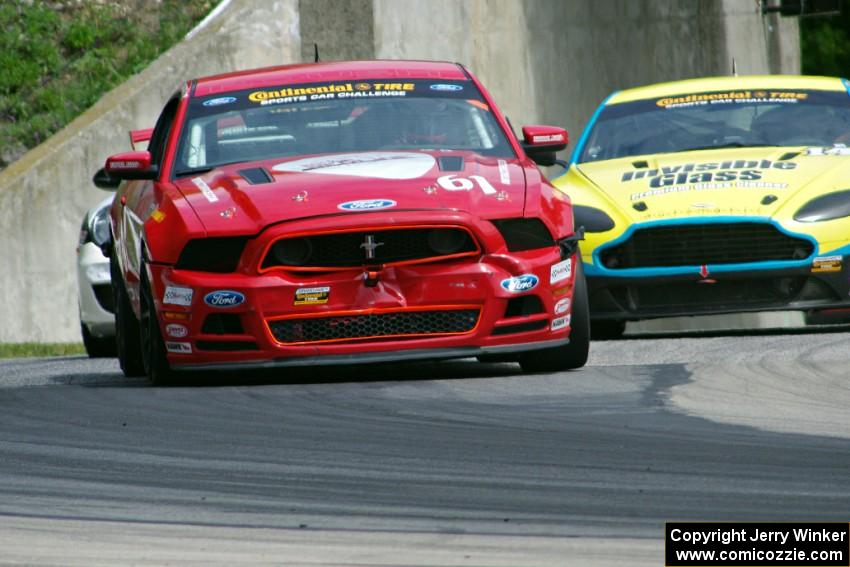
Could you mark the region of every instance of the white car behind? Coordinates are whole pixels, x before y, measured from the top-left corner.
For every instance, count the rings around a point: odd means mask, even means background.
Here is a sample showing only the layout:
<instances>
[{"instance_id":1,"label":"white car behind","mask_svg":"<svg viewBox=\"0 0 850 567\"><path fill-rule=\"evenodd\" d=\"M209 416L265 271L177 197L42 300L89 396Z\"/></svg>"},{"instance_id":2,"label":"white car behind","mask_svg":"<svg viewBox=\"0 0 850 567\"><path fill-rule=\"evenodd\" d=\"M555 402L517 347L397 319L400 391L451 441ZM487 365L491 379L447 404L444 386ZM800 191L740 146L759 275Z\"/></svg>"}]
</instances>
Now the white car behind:
<instances>
[{"instance_id":1,"label":"white car behind","mask_svg":"<svg viewBox=\"0 0 850 567\"><path fill-rule=\"evenodd\" d=\"M115 327L113 294L111 284L109 259L104 256L101 246L109 240L109 223L108 212L113 199L112 194L87 212L82 224L77 252L77 276L79 293L78 298L82 337L86 351L90 357L106 357L115 356Z\"/></svg>"}]
</instances>

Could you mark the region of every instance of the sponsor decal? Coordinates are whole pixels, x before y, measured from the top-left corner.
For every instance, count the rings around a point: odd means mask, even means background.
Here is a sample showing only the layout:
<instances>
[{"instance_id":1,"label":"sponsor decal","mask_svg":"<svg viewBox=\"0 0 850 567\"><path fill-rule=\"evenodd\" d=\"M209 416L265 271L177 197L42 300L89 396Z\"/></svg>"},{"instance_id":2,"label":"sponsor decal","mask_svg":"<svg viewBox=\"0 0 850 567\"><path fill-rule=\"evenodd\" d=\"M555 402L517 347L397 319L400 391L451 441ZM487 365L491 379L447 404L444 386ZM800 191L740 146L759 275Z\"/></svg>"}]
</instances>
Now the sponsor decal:
<instances>
[{"instance_id":1,"label":"sponsor decal","mask_svg":"<svg viewBox=\"0 0 850 567\"><path fill-rule=\"evenodd\" d=\"M842 270L843 258L839 254L834 256L815 257L812 262L812 273L823 272L839 272Z\"/></svg>"},{"instance_id":2,"label":"sponsor decal","mask_svg":"<svg viewBox=\"0 0 850 567\"><path fill-rule=\"evenodd\" d=\"M186 337L189 332L188 328L182 325L178 324L167 324L166 327L166 334L171 337L180 338Z\"/></svg>"},{"instance_id":3,"label":"sponsor decal","mask_svg":"<svg viewBox=\"0 0 850 567\"><path fill-rule=\"evenodd\" d=\"M158 223L160 223L165 219L166 215L164 212L158 209L156 209L150 213L150 218L153 220Z\"/></svg>"},{"instance_id":4,"label":"sponsor decal","mask_svg":"<svg viewBox=\"0 0 850 567\"><path fill-rule=\"evenodd\" d=\"M230 207L220 212L220 216L223 218L227 219L231 219L235 216L236 212L236 208L234 207Z\"/></svg>"},{"instance_id":5,"label":"sponsor decal","mask_svg":"<svg viewBox=\"0 0 850 567\"><path fill-rule=\"evenodd\" d=\"M567 327L570 323L571 316L567 314L566 316L558 318L553 319L551 323L550 330L555 331L561 330Z\"/></svg>"},{"instance_id":6,"label":"sponsor decal","mask_svg":"<svg viewBox=\"0 0 850 567\"><path fill-rule=\"evenodd\" d=\"M191 343L185 342L180 342L166 341L165 343L167 351L172 353L185 354L191 354L192 350Z\"/></svg>"},{"instance_id":7,"label":"sponsor decal","mask_svg":"<svg viewBox=\"0 0 850 567\"><path fill-rule=\"evenodd\" d=\"M404 96L415 89L415 83L408 82L378 83L362 83L341 83L299 87L285 87L273 90L260 90L252 92L248 96L249 101L263 105L283 104L316 100L338 99L368 97L381 97Z\"/></svg>"},{"instance_id":8,"label":"sponsor decal","mask_svg":"<svg viewBox=\"0 0 850 567\"><path fill-rule=\"evenodd\" d=\"M554 309L554 314L559 315L565 313L569 310L571 303L570 298L564 298L555 303Z\"/></svg>"},{"instance_id":9,"label":"sponsor decal","mask_svg":"<svg viewBox=\"0 0 850 567\"><path fill-rule=\"evenodd\" d=\"M567 279L571 276L572 264L571 259L567 259L551 266L550 271L550 285Z\"/></svg>"},{"instance_id":10,"label":"sponsor decal","mask_svg":"<svg viewBox=\"0 0 850 567\"><path fill-rule=\"evenodd\" d=\"M110 162L110 167L115 170L120 169L138 169L142 164L138 161L124 161L114 161Z\"/></svg>"},{"instance_id":11,"label":"sponsor decal","mask_svg":"<svg viewBox=\"0 0 850 567\"><path fill-rule=\"evenodd\" d=\"M213 99L207 100L202 103L204 107L210 107L224 105L232 103L238 100L234 97L229 96L227 97L220 97Z\"/></svg>"},{"instance_id":12,"label":"sponsor decal","mask_svg":"<svg viewBox=\"0 0 850 567\"><path fill-rule=\"evenodd\" d=\"M808 98L808 94L799 92L779 91L766 91L760 90L754 91L747 90L743 91L732 91L692 94L683 96L662 98L656 101L657 106L667 109L721 104L762 103L795 103Z\"/></svg>"},{"instance_id":13,"label":"sponsor decal","mask_svg":"<svg viewBox=\"0 0 850 567\"><path fill-rule=\"evenodd\" d=\"M562 142L566 141L563 134L553 134L549 135L536 135L532 137L532 143L539 143Z\"/></svg>"},{"instance_id":14,"label":"sponsor decal","mask_svg":"<svg viewBox=\"0 0 850 567\"><path fill-rule=\"evenodd\" d=\"M508 278L501 281L500 286L507 291L514 293L520 293L532 290L539 284L539 278L532 274L524 274L524 275Z\"/></svg>"},{"instance_id":15,"label":"sponsor decal","mask_svg":"<svg viewBox=\"0 0 850 567\"><path fill-rule=\"evenodd\" d=\"M191 306L193 295L193 289L191 288L174 286L166 286L163 298L163 304L170 304L184 306Z\"/></svg>"},{"instance_id":16,"label":"sponsor decal","mask_svg":"<svg viewBox=\"0 0 850 567\"><path fill-rule=\"evenodd\" d=\"M432 84L429 89L436 91L459 91L463 90L463 86L459 85L451 84Z\"/></svg>"},{"instance_id":17,"label":"sponsor decal","mask_svg":"<svg viewBox=\"0 0 850 567\"><path fill-rule=\"evenodd\" d=\"M437 165L434 157L430 155L411 152L371 152L365 153L340 154L330 157L318 157L301 159L274 165L272 170L276 172L296 172L364 177L399 180L421 177Z\"/></svg>"},{"instance_id":18,"label":"sponsor decal","mask_svg":"<svg viewBox=\"0 0 850 567\"><path fill-rule=\"evenodd\" d=\"M191 180L199 189L204 196L210 203L217 202L218 198L213 191L209 186L201 177L196 177Z\"/></svg>"},{"instance_id":19,"label":"sponsor decal","mask_svg":"<svg viewBox=\"0 0 850 567\"><path fill-rule=\"evenodd\" d=\"M204 302L210 306L220 308L229 308L237 306L241 304L245 301L245 296L240 292L229 290L219 290L208 293L204 298Z\"/></svg>"},{"instance_id":20,"label":"sponsor decal","mask_svg":"<svg viewBox=\"0 0 850 567\"><path fill-rule=\"evenodd\" d=\"M721 162L689 163L652 169L628 170L622 173L620 181L624 183L642 180L646 182L650 190L631 194L631 200L636 201L648 197L679 192L736 188L745 189L783 189L788 187L787 183L760 181L767 170L794 170L798 164L792 161L781 161L775 162L765 159L761 160L730 160Z\"/></svg>"},{"instance_id":21,"label":"sponsor decal","mask_svg":"<svg viewBox=\"0 0 850 567\"><path fill-rule=\"evenodd\" d=\"M312 305L327 304L329 297L330 287L312 287L310 288L300 288L295 291L295 293L293 305Z\"/></svg>"},{"instance_id":22,"label":"sponsor decal","mask_svg":"<svg viewBox=\"0 0 850 567\"><path fill-rule=\"evenodd\" d=\"M345 211L367 211L380 210L394 207L397 205L396 201L389 199L374 199L370 200L363 200L351 201L339 204L338 208Z\"/></svg>"},{"instance_id":23,"label":"sponsor decal","mask_svg":"<svg viewBox=\"0 0 850 567\"><path fill-rule=\"evenodd\" d=\"M501 183L506 185L510 185L510 175L508 166L506 160L500 159L498 161L498 165Z\"/></svg>"}]
</instances>

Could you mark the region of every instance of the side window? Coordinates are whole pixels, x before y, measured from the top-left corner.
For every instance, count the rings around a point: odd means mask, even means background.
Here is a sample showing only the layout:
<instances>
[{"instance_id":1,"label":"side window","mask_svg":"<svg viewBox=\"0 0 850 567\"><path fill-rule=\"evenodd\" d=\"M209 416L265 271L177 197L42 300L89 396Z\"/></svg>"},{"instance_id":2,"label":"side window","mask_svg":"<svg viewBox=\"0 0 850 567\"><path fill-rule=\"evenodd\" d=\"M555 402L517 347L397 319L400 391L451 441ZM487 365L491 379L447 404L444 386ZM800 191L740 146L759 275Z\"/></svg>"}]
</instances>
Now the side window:
<instances>
[{"instance_id":1,"label":"side window","mask_svg":"<svg viewBox=\"0 0 850 567\"><path fill-rule=\"evenodd\" d=\"M165 148L174 120L180 100L179 96L174 96L166 105L156 122L147 150L151 153L152 163L156 165L161 164Z\"/></svg>"}]
</instances>

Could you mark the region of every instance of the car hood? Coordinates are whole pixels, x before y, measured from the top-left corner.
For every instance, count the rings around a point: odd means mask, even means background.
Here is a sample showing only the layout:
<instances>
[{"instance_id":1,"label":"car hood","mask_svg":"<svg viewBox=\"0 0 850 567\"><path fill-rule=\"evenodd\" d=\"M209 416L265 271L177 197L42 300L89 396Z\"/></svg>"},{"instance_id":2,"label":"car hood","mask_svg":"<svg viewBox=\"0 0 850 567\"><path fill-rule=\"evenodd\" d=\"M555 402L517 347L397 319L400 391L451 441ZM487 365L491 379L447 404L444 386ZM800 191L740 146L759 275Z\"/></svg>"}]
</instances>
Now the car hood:
<instances>
[{"instance_id":1,"label":"car hood","mask_svg":"<svg viewBox=\"0 0 850 567\"><path fill-rule=\"evenodd\" d=\"M838 189L847 189L850 170L850 150L842 148L783 148L772 147L696 151L692 152L634 157L578 164L576 169L588 179L619 212L632 222L637 222L687 216L718 216L733 215L773 217L785 213L784 206L798 208L801 197L809 198ZM583 204L581 198L576 198L576 204Z\"/></svg>"},{"instance_id":2,"label":"car hood","mask_svg":"<svg viewBox=\"0 0 850 567\"><path fill-rule=\"evenodd\" d=\"M188 176L177 180L176 184L181 193L198 215L209 233L254 234L272 224L283 221L327 215L349 215L380 211L387 213L404 210L445 210L470 212L485 218L503 218L523 215L526 185L524 171L516 159L490 158L467 152L416 152L395 151L321 155L227 165L196 176Z\"/></svg>"}]
</instances>

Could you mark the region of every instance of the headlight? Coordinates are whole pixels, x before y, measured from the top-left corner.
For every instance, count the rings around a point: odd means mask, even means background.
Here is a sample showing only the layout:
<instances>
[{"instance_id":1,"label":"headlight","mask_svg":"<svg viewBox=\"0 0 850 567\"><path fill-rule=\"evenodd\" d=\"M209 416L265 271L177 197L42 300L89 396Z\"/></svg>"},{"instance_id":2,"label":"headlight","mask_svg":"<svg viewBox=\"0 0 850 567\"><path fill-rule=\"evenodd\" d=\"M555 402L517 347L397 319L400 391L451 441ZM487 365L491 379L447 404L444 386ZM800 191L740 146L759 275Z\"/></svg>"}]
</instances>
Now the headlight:
<instances>
[{"instance_id":1,"label":"headlight","mask_svg":"<svg viewBox=\"0 0 850 567\"><path fill-rule=\"evenodd\" d=\"M287 266L302 266L306 264L313 252L313 247L309 238L305 237L299 237L280 240L273 245L271 250L271 254L279 264Z\"/></svg>"},{"instance_id":2,"label":"headlight","mask_svg":"<svg viewBox=\"0 0 850 567\"><path fill-rule=\"evenodd\" d=\"M110 204L106 204L95 212L90 222L90 236L93 243L100 247L107 243L110 237L110 231L109 216Z\"/></svg>"},{"instance_id":3,"label":"headlight","mask_svg":"<svg viewBox=\"0 0 850 567\"><path fill-rule=\"evenodd\" d=\"M850 190L842 191L831 193L815 198L803 205L794 215L794 220L801 222L817 222L836 219L850 216Z\"/></svg>"},{"instance_id":4,"label":"headlight","mask_svg":"<svg viewBox=\"0 0 850 567\"><path fill-rule=\"evenodd\" d=\"M180 269L221 273L227 273L235 271L248 240L248 237L212 237L206 238L192 239L185 245L175 266Z\"/></svg>"},{"instance_id":5,"label":"headlight","mask_svg":"<svg viewBox=\"0 0 850 567\"><path fill-rule=\"evenodd\" d=\"M497 220L492 221L503 237L509 251L514 252L541 248L554 246L555 242L551 234L543 222L537 218L517 218L513 219Z\"/></svg>"},{"instance_id":6,"label":"headlight","mask_svg":"<svg viewBox=\"0 0 850 567\"><path fill-rule=\"evenodd\" d=\"M81 246L86 243L91 242L102 248L104 244L109 243L110 235L109 213L111 202L107 202L97 209L91 216L84 220L80 233L79 244Z\"/></svg>"},{"instance_id":7,"label":"headlight","mask_svg":"<svg viewBox=\"0 0 850 567\"><path fill-rule=\"evenodd\" d=\"M614 228L615 224L609 215L602 210L591 207L579 205L573 205L574 223L576 227L584 227L585 232L605 232Z\"/></svg>"}]
</instances>

